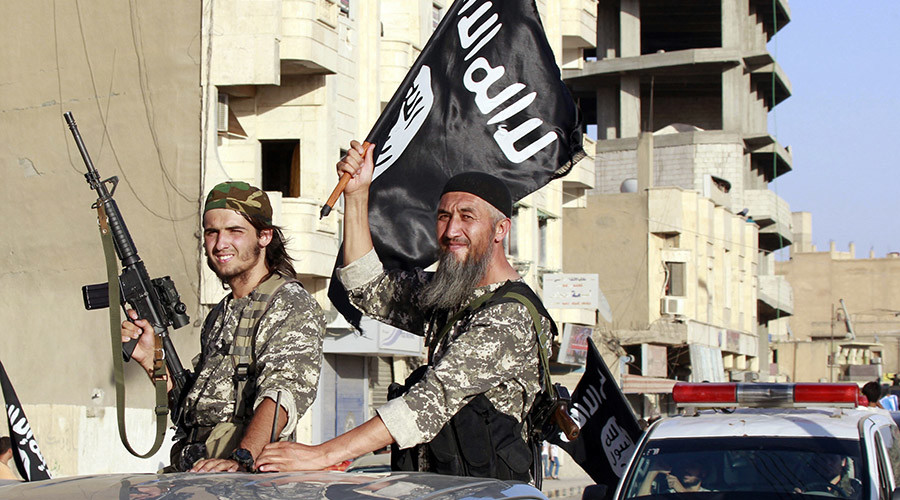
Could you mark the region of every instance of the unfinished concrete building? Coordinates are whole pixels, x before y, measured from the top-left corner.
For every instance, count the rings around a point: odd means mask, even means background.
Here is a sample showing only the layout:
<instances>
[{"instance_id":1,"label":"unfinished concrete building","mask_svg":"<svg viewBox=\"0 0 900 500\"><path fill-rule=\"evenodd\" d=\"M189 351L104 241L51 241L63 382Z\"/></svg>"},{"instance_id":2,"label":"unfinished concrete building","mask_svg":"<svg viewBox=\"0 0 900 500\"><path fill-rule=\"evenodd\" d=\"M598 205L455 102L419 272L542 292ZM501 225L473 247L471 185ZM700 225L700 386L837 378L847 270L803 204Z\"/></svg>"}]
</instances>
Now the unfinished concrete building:
<instances>
[{"instance_id":1,"label":"unfinished concrete building","mask_svg":"<svg viewBox=\"0 0 900 500\"><path fill-rule=\"evenodd\" d=\"M793 311L791 288L782 277L774 275L774 252L791 244L791 216L788 204L769 189L769 183L792 169L791 154L767 131L767 113L791 94L790 83L765 45L791 19L787 0L700 0L689 2L670 0L602 0L598 4L597 52L588 54L581 69L564 69L564 77L580 104L590 134L596 125L597 180L591 194L642 192L655 187L675 187L697 192L712 204L758 225L758 239L752 246L757 255L750 265L746 292L756 295L750 332L733 332L728 312L702 315L707 318L723 318L707 325L719 333L702 341L686 334L667 342L668 366L664 373L669 380L690 371L693 360L673 361L677 352L695 341L721 351L726 379L768 380L771 367L769 332ZM669 289L653 289L648 281L648 302L654 309L641 327L649 331L660 328L657 322L673 325L701 320L690 306L685 309ZM715 261L715 254L693 243L686 262L698 269L733 268L732 264ZM642 349L625 347L635 358L628 372L640 375L648 370L648 360L641 358ZM611 290L623 285L604 281L608 263L595 258L590 266L600 275L601 287ZM713 227L711 235L673 229L680 236L670 241L700 240L718 237ZM731 283L702 283L709 304L714 304L714 290L730 288ZM745 342L729 345L728 336L749 334L755 338L752 348ZM604 238L615 238L615 233L594 235L596 255L602 255ZM649 268L661 267L670 277L677 272L669 262L653 262ZM729 272L712 274L718 282L737 279ZM647 234L649 239L672 236L665 231ZM639 174L639 158L645 158L647 168ZM617 330L616 324L600 325L600 329ZM636 245L635 256L649 255ZM706 372L706 367L692 366L695 373ZM610 306L615 311L619 306L611 297ZM640 153L639 143L650 144ZM729 360L741 360L730 369Z\"/></svg>"}]
</instances>

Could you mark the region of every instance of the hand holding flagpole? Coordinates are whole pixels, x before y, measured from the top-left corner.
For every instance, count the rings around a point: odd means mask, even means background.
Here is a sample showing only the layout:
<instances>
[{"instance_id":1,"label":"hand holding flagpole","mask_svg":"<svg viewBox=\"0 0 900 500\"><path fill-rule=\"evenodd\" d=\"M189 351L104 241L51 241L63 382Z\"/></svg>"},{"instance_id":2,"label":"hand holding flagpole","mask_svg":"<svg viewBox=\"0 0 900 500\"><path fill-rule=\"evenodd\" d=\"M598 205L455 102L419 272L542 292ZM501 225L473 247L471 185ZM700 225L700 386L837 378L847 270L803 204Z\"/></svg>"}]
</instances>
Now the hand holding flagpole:
<instances>
[{"instance_id":1,"label":"hand holding flagpole","mask_svg":"<svg viewBox=\"0 0 900 500\"><path fill-rule=\"evenodd\" d=\"M320 219L321 219L328 215L352 177L349 173L345 172L341 176L336 186L328 199L320 211ZM366 141L362 145L364 151L368 149L370 143Z\"/></svg>"}]
</instances>

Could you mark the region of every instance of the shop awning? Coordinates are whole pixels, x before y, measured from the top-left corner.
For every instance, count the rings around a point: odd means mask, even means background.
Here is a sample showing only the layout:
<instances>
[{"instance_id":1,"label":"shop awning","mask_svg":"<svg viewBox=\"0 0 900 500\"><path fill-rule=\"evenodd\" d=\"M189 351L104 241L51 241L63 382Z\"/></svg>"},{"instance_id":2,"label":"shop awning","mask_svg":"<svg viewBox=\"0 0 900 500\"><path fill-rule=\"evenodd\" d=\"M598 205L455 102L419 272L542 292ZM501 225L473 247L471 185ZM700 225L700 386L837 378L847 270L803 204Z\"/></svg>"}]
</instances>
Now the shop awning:
<instances>
[{"instance_id":1,"label":"shop awning","mask_svg":"<svg viewBox=\"0 0 900 500\"><path fill-rule=\"evenodd\" d=\"M623 392L627 394L648 394L671 393L674 386L677 381L669 379L626 374L623 376L622 387Z\"/></svg>"}]
</instances>

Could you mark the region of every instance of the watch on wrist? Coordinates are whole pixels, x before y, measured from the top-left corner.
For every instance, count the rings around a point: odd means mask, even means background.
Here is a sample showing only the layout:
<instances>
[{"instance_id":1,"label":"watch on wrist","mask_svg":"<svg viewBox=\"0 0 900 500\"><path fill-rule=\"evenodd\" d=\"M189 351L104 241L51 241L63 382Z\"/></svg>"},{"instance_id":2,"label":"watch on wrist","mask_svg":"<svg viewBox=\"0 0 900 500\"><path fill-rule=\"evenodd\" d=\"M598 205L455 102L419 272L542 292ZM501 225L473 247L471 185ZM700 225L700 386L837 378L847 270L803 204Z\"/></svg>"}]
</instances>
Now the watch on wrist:
<instances>
[{"instance_id":1,"label":"watch on wrist","mask_svg":"<svg viewBox=\"0 0 900 500\"><path fill-rule=\"evenodd\" d=\"M252 455L250 451L244 448L237 448L231 453L230 459L235 461L247 471L250 472L253 470L254 460Z\"/></svg>"}]
</instances>

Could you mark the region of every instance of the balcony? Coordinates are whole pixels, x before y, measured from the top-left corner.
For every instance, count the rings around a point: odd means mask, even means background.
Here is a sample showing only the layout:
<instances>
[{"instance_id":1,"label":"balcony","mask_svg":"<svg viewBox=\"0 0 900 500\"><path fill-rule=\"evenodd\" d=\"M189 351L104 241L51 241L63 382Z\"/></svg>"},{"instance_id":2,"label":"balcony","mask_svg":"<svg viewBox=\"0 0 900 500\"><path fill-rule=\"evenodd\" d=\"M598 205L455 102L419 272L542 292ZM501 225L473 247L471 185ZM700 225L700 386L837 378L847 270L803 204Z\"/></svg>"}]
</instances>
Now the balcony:
<instances>
[{"instance_id":1,"label":"balcony","mask_svg":"<svg viewBox=\"0 0 900 500\"><path fill-rule=\"evenodd\" d=\"M212 53L210 68L210 77L213 84L218 86L229 85L253 85L278 84L280 78L279 57L279 44L281 13L280 4L275 2L225 2L218 5L210 32L212 38L210 42L215 49Z\"/></svg>"},{"instance_id":2,"label":"balcony","mask_svg":"<svg viewBox=\"0 0 900 500\"><path fill-rule=\"evenodd\" d=\"M773 136L766 134L759 135L745 135L743 139L746 146L751 155L751 159L753 166L763 172L767 181L769 182L779 176L792 170L792 155L788 148L783 147L777 142Z\"/></svg>"},{"instance_id":3,"label":"balcony","mask_svg":"<svg viewBox=\"0 0 900 500\"><path fill-rule=\"evenodd\" d=\"M595 185L595 162L594 158L596 143L593 139L585 135L583 138L583 148L586 154L584 158L573 166L569 173L565 175L562 179L564 189L593 189Z\"/></svg>"},{"instance_id":4,"label":"balcony","mask_svg":"<svg viewBox=\"0 0 900 500\"><path fill-rule=\"evenodd\" d=\"M793 314L793 294L791 285L784 276L778 275L760 275L758 278L758 288L757 295L759 315L759 321L765 321L780 317L788 316Z\"/></svg>"},{"instance_id":5,"label":"balcony","mask_svg":"<svg viewBox=\"0 0 900 500\"><path fill-rule=\"evenodd\" d=\"M282 73L300 75L325 74L333 74L337 73L338 53L338 35L337 28L339 7L336 2L329 0L283 0L282 31L283 35L279 47Z\"/></svg>"},{"instance_id":6,"label":"balcony","mask_svg":"<svg viewBox=\"0 0 900 500\"><path fill-rule=\"evenodd\" d=\"M380 100L384 103L388 102L402 82L420 51L411 41L382 39L380 43L380 51L381 63L379 67L380 84L381 90Z\"/></svg>"},{"instance_id":7,"label":"balcony","mask_svg":"<svg viewBox=\"0 0 900 500\"><path fill-rule=\"evenodd\" d=\"M267 192L272 203L275 223L283 228L284 234L288 241L287 250L294 259L294 266L299 277L326 278L330 277L339 247L339 218L335 214L330 217L319 219L320 201L306 198L282 198L281 193Z\"/></svg>"},{"instance_id":8,"label":"balcony","mask_svg":"<svg viewBox=\"0 0 900 500\"><path fill-rule=\"evenodd\" d=\"M723 68L737 66L744 62L738 50L722 48L700 48L620 58L611 58L585 62L582 70L563 70L563 77L565 81L575 93L586 89L591 90L617 82L624 75L688 75L719 74Z\"/></svg>"},{"instance_id":9,"label":"balcony","mask_svg":"<svg viewBox=\"0 0 900 500\"><path fill-rule=\"evenodd\" d=\"M744 190L744 204L748 211L748 216L759 225L759 248L763 250L774 251L790 245L793 237L792 228L792 218L789 205L772 191L767 189Z\"/></svg>"},{"instance_id":10,"label":"balcony","mask_svg":"<svg viewBox=\"0 0 900 500\"><path fill-rule=\"evenodd\" d=\"M595 47L597 31L597 0L561 0L561 19L560 25L564 49L578 49Z\"/></svg>"}]
</instances>

